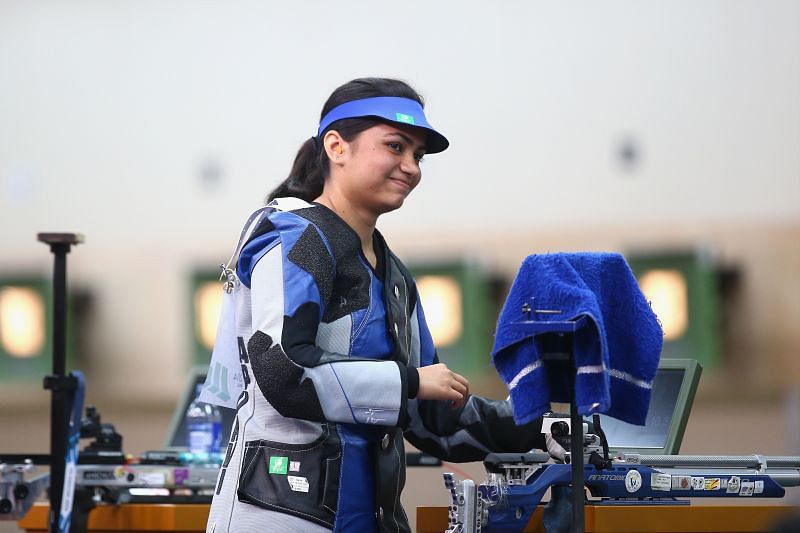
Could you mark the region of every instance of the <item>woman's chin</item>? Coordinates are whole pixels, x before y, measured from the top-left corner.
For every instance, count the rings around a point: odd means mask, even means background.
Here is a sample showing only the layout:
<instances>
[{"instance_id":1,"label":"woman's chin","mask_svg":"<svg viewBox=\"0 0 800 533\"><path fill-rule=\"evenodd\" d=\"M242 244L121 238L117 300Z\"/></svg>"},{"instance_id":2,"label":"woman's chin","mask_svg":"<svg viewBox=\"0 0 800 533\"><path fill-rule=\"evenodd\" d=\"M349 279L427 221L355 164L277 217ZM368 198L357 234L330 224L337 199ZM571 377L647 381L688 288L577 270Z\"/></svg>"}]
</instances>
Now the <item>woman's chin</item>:
<instances>
[{"instance_id":1,"label":"woman's chin","mask_svg":"<svg viewBox=\"0 0 800 533\"><path fill-rule=\"evenodd\" d=\"M396 210L403 206L404 202L406 199L406 195L394 195L391 197L382 198L380 202L376 202L373 209L375 213L379 215L391 212Z\"/></svg>"},{"instance_id":2,"label":"woman's chin","mask_svg":"<svg viewBox=\"0 0 800 533\"><path fill-rule=\"evenodd\" d=\"M392 202L388 202L385 207L384 213L387 213L398 209L403 206L404 202L406 198L402 197Z\"/></svg>"}]
</instances>

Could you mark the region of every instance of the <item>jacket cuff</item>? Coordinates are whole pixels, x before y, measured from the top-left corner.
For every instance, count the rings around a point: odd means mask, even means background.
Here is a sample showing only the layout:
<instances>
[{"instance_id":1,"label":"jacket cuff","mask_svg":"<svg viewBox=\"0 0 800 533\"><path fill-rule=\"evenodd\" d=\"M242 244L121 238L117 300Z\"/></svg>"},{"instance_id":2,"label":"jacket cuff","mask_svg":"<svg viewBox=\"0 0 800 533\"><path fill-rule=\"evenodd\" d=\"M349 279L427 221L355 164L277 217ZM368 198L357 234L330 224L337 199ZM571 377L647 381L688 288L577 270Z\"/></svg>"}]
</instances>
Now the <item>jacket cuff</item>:
<instances>
[{"instance_id":1,"label":"jacket cuff","mask_svg":"<svg viewBox=\"0 0 800 533\"><path fill-rule=\"evenodd\" d=\"M401 387L400 408L397 421L397 426L404 429L408 426L410 419L408 411L409 396L409 376L411 375L409 369L410 367L398 361L394 361L398 365L401 382ZM416 380L416 387L418 390L419 382L419 378L418 373L415 374Z\"/></svg>"},{"instance_id":2,"label":"jacket cuff","mask_svg":"<svg viewBox=\"0 0 800 533\"><path fill-rule=\"evenodd\" d=\"M420 381L418 370L416 367L410 366L406 366L407 398L412 399L416 398L419 391L419 387Z\"/></svg>"}]
</instances>

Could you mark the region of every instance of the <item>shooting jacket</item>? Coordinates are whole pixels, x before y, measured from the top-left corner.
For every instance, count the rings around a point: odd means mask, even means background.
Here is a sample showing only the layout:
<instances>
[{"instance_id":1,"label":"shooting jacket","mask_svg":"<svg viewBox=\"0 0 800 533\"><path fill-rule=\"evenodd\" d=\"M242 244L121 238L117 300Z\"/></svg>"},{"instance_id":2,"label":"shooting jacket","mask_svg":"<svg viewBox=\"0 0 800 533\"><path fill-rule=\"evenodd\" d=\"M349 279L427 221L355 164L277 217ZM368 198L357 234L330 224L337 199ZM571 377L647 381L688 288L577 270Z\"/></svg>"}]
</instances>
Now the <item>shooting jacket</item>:
<instances>
[{"instance_id":1,"label":"shooting jacket","mask_svg":"<svg viewBox=\"0 0 800 533\"><path fill-rule=\"evenodd\" d=\"M242 286L237 303L237 333L245 387L238 403L237 414L216 487L208 524L208 532L247 531L411 531L399 498L405 481L404 438L421 450L448 461L481 461L489 451L524 451L544 446L540 420L523 427L515 427L510 403L471 396L464 407L454 411L447 402L416 400L419 378L416 368L438 362L412 275L387 246L379 232L375 232L376 269L365 260L357 234L329 208L295 199L276 199L239 255L236 272Z\"/></svg>"}]
</instances>

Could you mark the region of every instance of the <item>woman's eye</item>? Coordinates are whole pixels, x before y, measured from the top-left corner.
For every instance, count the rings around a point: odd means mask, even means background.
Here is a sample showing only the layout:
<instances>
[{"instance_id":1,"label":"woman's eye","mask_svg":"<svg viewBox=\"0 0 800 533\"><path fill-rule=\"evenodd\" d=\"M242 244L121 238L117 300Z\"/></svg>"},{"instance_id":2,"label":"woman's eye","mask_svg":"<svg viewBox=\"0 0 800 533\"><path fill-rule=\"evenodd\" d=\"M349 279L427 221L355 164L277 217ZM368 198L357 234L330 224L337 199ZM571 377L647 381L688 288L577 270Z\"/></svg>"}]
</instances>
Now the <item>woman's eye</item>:
<instances>
[{"instance_id":1,"label":"woman's eye","mask_svg":"<svg viewBox=\"0 0 800 533\"><path fill-rule=\"evenodd\" d=\"M399 143L388 143L388 146L393 150L397 152L400 152L402 149L402 145Z\"/></svg>"}]
</instances>

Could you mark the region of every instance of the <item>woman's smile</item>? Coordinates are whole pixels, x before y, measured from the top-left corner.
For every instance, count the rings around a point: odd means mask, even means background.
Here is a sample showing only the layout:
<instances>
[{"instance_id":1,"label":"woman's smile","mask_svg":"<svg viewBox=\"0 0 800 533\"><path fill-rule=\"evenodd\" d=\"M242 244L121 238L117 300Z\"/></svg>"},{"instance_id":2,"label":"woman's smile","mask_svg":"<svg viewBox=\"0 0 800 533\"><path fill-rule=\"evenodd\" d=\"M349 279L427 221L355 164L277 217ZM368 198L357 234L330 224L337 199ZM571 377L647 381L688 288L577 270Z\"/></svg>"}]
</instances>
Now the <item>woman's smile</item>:
<instances>
[{"instance_id":1,"label":"woman's smile","mask_svg":"<svg viewBox=\"0 0 800 533\"><path fill-rule=\"evenodd\" d=\"M410 193L412 189L411 185L406 179L390 177L389 180L403 190Z\"/></svg>"}]
</instances>

